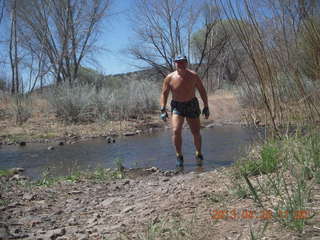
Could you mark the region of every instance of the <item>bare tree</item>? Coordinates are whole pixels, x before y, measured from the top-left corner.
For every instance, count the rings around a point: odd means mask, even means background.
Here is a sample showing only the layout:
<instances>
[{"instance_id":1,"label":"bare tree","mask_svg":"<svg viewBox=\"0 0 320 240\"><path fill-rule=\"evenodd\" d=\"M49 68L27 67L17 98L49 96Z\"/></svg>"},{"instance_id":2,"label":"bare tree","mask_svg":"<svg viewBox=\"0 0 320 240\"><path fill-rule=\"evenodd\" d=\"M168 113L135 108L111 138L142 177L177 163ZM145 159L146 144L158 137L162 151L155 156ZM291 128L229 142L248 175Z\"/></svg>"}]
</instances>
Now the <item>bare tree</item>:
<instances>
[{"instance_id":1,"label":"bare tree","mask_svg":"<svg viewBox=\"0 0 320 240\"><path fill-rule=\"evenodd\" d=\"M11 11L11 20L10 31L9 50L10 62L12 75L11 78L12 78L11 85L11 93L14 94L19 93L19 75L18 62L19 64L18 55L18 46L17 25L17 0L12 1Z\"/></svg>"},{"instance_id":2,"label":"bare tree","mask_svg":"<svg viewBox=\"0 0 320 240\"><path fill-rule=\"evenodd\" d=\"M5 6L6 1L4 0L0 0L0 23L1 23L4 15L6 4Z\"/></svg>"},{"instance_id":3,"label":"bare tree","mask_svg":"<svg viewBox=\"0 0 320 240\"><path fill-rule=\"evenodd\" d=\"M84 58L89 51L93 48L98 25L106 14L110 6L110 0L61 0L53 1L31 0L19 0L18 16L21 21L20 29L24 37L28 42L24 41L23 47L33 54L37 59L39 71L34 79L40 79L47 70L50 70L58 84L64 81L69 81L70 84L74 83L78 76L79 69Z\"/></svg>"},{"instance_id":4,"label":"bare tree","mask_svg":"<svg viewBox=\"0 0 320 240\"><path fill-rule=\"evenodd\" d=\"M173 70L173 58L178 54L187 54L190 60L191 35L194 29L195 24L198 19L200 11L197 5L193 5L187 0L166 0L162 1L152 0L136 0L136 7L133 19L133 27L138 39L129 50L130 54L136 59L140 60L148 65L153 67L164 76L169 72Z\"/></svg>"}]
</instances>

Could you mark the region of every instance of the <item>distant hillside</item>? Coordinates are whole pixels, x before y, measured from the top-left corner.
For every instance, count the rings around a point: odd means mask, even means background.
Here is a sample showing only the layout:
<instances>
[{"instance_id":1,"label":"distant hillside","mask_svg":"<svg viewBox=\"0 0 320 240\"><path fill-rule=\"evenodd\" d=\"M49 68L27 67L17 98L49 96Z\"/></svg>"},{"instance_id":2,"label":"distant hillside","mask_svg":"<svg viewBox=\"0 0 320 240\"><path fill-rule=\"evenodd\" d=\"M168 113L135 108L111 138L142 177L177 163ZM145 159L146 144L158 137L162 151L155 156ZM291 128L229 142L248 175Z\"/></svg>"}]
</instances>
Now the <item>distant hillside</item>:
<instances>
[{"instance_id":1,"label":"distant hillside","mask_svg":"<svg viewBox=\"0 0 320 240\"><path fill-rule=\"evenodd\" d=\"M131 72L119 74L108 75L105 77L110 78L114 78L119 79L123 81L126 81L131 80L129 81L136 80L144 80L158 82L162 82L163 78L164 77L160 74L154 69L153 69L149 68L151 69L142 70Z\"/></svg>"}]
</instances>

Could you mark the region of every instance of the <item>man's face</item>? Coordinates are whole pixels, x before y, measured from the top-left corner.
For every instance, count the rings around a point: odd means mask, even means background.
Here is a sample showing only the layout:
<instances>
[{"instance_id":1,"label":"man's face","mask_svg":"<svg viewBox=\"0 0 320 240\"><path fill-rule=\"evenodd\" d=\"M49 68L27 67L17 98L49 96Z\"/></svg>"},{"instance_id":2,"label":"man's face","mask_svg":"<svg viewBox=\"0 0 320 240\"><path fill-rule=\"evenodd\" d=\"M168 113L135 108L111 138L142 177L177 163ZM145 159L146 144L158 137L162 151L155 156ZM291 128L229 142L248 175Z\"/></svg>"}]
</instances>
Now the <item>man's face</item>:
<instances>
[{"instance_id":1,"label":"man's face","mask_svg":"<svg viewBox=\"0 0 320 240\"><path fill-rule=\"evenodd\" d=\"M176 68L179 69L185 69L187 66L187 61L183 60L181 61L176 61L175 64Z\"/></svg>"}]
</instances>

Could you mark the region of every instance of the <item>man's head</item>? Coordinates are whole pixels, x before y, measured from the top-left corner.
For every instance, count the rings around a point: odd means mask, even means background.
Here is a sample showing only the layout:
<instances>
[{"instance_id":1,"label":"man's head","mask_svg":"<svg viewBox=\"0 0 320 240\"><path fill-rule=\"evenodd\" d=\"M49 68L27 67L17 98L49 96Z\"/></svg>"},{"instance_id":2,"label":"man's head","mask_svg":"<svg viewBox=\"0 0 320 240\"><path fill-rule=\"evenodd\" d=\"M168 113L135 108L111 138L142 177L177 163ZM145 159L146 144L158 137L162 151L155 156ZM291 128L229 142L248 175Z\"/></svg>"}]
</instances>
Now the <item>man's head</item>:
<instances>
[{"instance_id":1,"label":"man's head","mask_svg":"<svg viewBox=\"0 0 320 240\"><path fill-rule=\"evenodd\" d=\"M176 56L174 60L176 68L179 69L186 69L188 61L187 60L186 56L181 55L177 55L179 56Z\"/></svg>"}]
</instances>

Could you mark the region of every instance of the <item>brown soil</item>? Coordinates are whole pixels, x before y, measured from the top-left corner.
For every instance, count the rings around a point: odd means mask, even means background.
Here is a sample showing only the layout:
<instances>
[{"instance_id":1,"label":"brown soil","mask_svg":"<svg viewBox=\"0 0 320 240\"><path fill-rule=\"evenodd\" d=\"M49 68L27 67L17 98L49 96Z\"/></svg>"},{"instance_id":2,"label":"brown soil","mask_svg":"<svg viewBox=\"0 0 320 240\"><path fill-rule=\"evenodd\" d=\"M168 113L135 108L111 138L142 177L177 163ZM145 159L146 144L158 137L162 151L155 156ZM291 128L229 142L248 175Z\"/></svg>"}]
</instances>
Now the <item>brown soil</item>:
<instances>
[{"instance_id":1,"label":"brown soil","mask_svg":"<svg viewBox=\"0 0 320 240\"><path fill-rule=\"evenodd\" d=\"M66 181L61 181L50 187L40 187L17 184L13 181L1 180L1 200L6 203L0 209L0 239L18 238L31 240L38 239L65 239L170 239L312 239L319 239L319 216L314 220L313 225L306 226L304 233L298 233L285 228L272 218L268 219L262 217L265 210L258 207L251 198L241 199L234 194L230 168L201 173L176 174L169 172L162 172L154 168L146 170L127 170L125 179L104 181L82 179L74 183ZM261 234L262 230L267 222L267 228L261 238L250 238L250 231L257 235ZM244 213L249 211L256 211L252 218ZM223 209L229 211L225 218L220 214Z\"/></svg>"}]
</instances>

